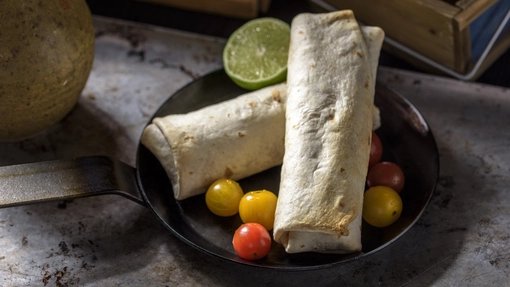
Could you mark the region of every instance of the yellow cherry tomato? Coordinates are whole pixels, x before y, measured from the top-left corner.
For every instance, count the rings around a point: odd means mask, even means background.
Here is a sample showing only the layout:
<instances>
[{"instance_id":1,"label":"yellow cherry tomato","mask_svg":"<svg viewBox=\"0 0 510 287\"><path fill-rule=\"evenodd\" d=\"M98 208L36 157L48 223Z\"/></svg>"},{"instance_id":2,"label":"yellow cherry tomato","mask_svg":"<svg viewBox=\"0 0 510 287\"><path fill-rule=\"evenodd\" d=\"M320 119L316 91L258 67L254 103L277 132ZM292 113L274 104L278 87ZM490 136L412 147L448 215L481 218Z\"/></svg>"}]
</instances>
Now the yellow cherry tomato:
<instances>
[{"instance_id":1,"label":"yellow cherry tomato","mask_svg":"<svg viewBox=\"0 0 510 287\"><path fill-rule=\"evenodd\" d=\"M239 204L239 214L241 218L244 223L258 223L265 227L267 230L271 230L273 227L275 215L276 206L277 202L277 196L273 193L267 190L258 190L256 191L251 191L245 194L242 198Z\"/></svg>"},{"instance_id":2,"label":"yellow cherry tomato","mask_svg":"<svg viewBox=\"0 0 510 287\"><path fill-rule=\"evenodd\" d=\"M244 194L242 189L239 184L235 181L230 179L219 179L212 184L208 189L205 195L206 204L210 211L219 216L225 217L234 215L238 213L239 207L239 203Z\"/></svg>"},{"instance_id":3,"label":"yellow cherry tomato","mask_svg":"<svg viewBox=\"0 0 510 287\"><path fill-rule=\"evenodd\" d=\"M364 195L363 211L362 216L365 221L369 224L376 227L385 227L394 223L401 215L403 206L401 198L397 192L390 187L382 186L374 186L367 190Z\"/></svg>"}]
</instances>

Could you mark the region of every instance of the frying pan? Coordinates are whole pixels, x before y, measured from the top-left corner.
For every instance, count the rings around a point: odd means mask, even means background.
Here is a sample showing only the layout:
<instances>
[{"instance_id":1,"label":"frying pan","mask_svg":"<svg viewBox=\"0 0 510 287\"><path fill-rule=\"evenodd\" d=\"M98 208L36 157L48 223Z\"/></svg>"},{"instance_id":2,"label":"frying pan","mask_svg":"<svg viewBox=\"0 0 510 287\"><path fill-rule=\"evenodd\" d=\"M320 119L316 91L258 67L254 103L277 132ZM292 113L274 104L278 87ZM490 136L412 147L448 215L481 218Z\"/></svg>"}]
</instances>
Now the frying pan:
<instances>
[{"instance_id":1,"label":"frying pan","mask_svg":"<svg viewBox=\"0 0 510 287\"><path fill-rule=\"evenodd\" d=\"M363 223L362 240L363 248L360 252L344 255L310 253L286 254L282 246L274 242L267 257L256 261L244 261L236 255L231 244L233 233L242 222L238 215L225 218L218 217L209 212L205 204L204 196L200 195L180 201L174 199L170 182L162 166L150 151L140 144L137 150L136 168L110 157L93 156L67 160L50 161L0 167L0 208L53 200L62 200L80 197L105 194L117 194L148 207L165 227L180 239L204 253L229 261L249 266L283 270L309 270L335 266L373 254L394 242L414 225L426 208L435 189L439 173L439 158L436 142L426 122L417 109L406 99L390 87L378 82L376 88L375 102L381 112L381 127L376 131L382 142L384 149L383 160L392 161L401 166L406 176L406 185L401 194L404 206L402 215L397 222L387 228L376 228ZM166 101L152 117L159 117L174 113L184 113L231 98L246 92L234 84L222 70L217 70L191 83L179 90ZM275 167L239 181L245 191L264 188L278 193L281 167Z\"/></svg>"}]
</instances>

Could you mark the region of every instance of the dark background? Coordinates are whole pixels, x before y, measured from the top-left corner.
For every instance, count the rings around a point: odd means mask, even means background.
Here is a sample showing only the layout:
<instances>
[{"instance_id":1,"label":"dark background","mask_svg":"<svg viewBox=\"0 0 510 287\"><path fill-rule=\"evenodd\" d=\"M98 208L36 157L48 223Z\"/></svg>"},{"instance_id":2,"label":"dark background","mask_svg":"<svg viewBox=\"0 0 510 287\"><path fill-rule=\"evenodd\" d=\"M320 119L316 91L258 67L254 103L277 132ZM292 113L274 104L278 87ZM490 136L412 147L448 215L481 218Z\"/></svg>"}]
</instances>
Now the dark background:
<instances>
[{"instance_id":1,"label":"dark background","mask_svg":"<svg viewBox=\"0 0 510 287\"><path fill-rule=\"evenodd\" d=\"M93 14L144 23L223 38L228 38L231 33L240 26L247 21L233 18L184 10L171 7L143 2L124 0L86 0ZM477 82L507 87L510 87L510 48L476 80ZM293 17L299 13L313 11L311 6L307 0L272 0L269 11L265 14L261 14L260 17L267 16L275 17L290 23ZM422 70L383 51L380 58L380 65L397 68L421 72Z\"/></svg>"}]
</instances>

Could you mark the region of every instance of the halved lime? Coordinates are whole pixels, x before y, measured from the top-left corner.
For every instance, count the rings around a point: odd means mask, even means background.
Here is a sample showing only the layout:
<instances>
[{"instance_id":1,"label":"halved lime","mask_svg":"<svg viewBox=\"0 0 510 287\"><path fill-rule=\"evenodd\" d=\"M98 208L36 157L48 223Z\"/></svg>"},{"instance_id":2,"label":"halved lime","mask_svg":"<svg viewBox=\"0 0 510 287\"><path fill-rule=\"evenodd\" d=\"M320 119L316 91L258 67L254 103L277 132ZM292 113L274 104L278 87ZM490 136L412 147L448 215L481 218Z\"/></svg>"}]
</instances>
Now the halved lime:
<instances>
[{"instance_id":1,"label":"halved lime","mask_svg":"<svg viewBox=\"0 0 510 287\"><path fill-rule=\"evenodd\" d=\"M290 26L285 22L274 18L266 17L252 20L246 23L236 30L229 38L224 48L223 55L223 62L226 73L234 82L243 88L250 90L255 90L267 86L285 81L287 70L287 64L290 36Z\"/></svg>"}]
</instances>

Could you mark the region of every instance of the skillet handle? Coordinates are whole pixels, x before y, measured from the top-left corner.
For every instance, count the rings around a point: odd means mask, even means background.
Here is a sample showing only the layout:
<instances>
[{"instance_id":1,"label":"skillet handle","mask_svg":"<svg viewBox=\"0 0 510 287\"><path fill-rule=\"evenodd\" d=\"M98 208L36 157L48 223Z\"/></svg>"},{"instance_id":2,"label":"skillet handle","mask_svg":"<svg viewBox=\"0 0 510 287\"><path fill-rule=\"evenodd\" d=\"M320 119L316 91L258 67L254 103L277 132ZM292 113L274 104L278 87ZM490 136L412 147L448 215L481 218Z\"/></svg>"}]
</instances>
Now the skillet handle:
<instances>
[{"instance_id":1,"label":"skillet handle","mask_svg":"<svg viewBox=\"0 0 510 287\"><path fill-rule=\"evenodd\" d=\"M135 168L120 161L104 156L91 156L68 160L57 160L0 167L0 208L57 200L63 200L81 197L106 194L118 194L145 206L146 205L139 192L135 174Z\"/></svg>"}]
</instances>

